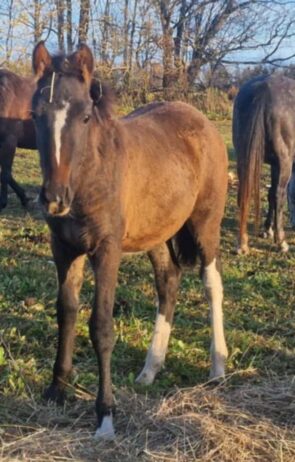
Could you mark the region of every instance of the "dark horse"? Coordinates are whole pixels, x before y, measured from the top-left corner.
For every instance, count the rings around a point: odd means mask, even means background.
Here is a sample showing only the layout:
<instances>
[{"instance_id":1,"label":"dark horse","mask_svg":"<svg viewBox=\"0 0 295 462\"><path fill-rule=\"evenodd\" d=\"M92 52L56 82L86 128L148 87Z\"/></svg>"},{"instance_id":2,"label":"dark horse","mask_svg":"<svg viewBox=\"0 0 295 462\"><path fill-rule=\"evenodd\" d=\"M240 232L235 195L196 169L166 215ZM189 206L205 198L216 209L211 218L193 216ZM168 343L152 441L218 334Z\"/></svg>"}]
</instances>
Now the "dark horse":
<instances>
[{"instance_id":1,"label":"dark horse","mask_svg":"<svg viewBox=\"0 0 295 462\"><path fill-rule=\"evenodd\" d=\"M265 162L271 165L271 185L268 195L269 207L265 224L265 231L271 238L274 234L275 241L284 253L288 250L283 228L283 208L286 201L286 190L291 173L295 150L295 81L282 76L263 76L252 79L242 86L235 100L233 118L233 141L237 156L237 164L239 181L238 198L238 204L240 208L239 253L248 253L247 221L249 212L249 205L252 194L254 196L255 210L255 222L257 227L259 222L260 208L260 180L262 163Z\"/></svg>"},{"instance_id":2,"label":"dark horse","mask_svg":"<svg viewBox=\"0 0 295 462\"><path fill-rule=\"evenodd\" d=\"M113 402L110 364L114 340L112 316L118 270L122 252L147 251L154 269L159 300L159 307L151 345L137 382L151 384L164 362L181 274L181 263L193 263L199 253L201 261L201 272L211 310L213 334L211 349L211 378L217 378L224 375L224 363L227 356L222 317L222 283L219 270L218 255L221 222L226 198L227 182L227 155L223 141L214 126L200 113L192 107L183 103L152 103L119 120L113 118L107 91L93 76L93 55L85 44L69 57L57 56L52 58L42 42L35 49L33 55L33 68L39 80L32 104L43 179L40 200L52 234L52 249L57 269L59 286L57 305L59 336L57 354L53 372L53 380L45 395L47 399L63 401L65 384L71 371L75 324L85 256L89 259L93 269L95 281L94 303L90 321L90 336L97 356L100 380L96 408L98 420L97 437L110 438L114 436L112 417Z\"/></svg>"},{"instance_id":3,"label":"dark horse","mask_svg":"<svg viewBox=\"0 0 295 462\"><path fill-rule=\"evenodd\" d=\"M35 78L27 78L19 76L7 70L0 70L0 156L1 178L0 210L7 206L7 194L8 184L13 189L19 198L23 206L27 205L28 200L23 189L17 183L12 176L12 166L15 153L17 147L31 149L36 149L35 128L31 116L31 104L32 96L36 88Z\"/></svg>"}]
</instances>

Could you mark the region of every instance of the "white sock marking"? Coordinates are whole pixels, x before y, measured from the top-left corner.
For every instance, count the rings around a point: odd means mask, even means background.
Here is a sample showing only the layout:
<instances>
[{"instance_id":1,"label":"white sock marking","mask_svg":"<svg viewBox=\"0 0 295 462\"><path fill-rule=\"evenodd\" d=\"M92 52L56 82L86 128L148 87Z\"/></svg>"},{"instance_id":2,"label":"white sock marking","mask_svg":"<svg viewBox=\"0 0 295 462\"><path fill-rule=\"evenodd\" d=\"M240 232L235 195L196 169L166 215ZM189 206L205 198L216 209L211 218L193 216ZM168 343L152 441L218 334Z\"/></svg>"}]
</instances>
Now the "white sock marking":
<instances>
[{"instance_id":1,"label":"white sock marking","mask_svg":"<svg viewBox=\"0 0 295 462\"><path fill-rule=\"evenodd\" d=\"M97 428L94 438L98 439L113 440L115 437L115 433L113 425L112 415L107 415L109 416L104 416L100 427Z\"/></svg>"},{"instance_id":2,"label":"white sock marking","mask_svg":"<svg viewBox=\"0 0 295 462\"><path fill-rule=\"evenodd\" d=\"M284 252L288 252L289 248L289 246L285 240L281 242L281 251Z\"/></svg>"},{"instance_id":3,"label":"white sock marking","mask_svg":"<svg viewBox=\"0 0 295 462\"><path fill-rule=\"evenodd\" d=\"M148 385L152 383L154 379L156 374L161 368L165 360L171 329L169 322L167 322L165 316L162 314L158 313L157 316L152 340L151 345L147 354L144 367L142 371L138 377L136 381L140 383Z\"/></svg>"},{"instance_id":4,"label":"white sock marking","mask_svg":"<svg viewBox=\"0 0 295 462\"><path fill-rule=\"evenodd\" d=\"M61 138L62 132L62 130L65 126L69 104L70 103L66 103L64 107L62 109L55 111L54 130L55 153L56 160L58 167L60 163Z\"/></svg>"},{"instance_id":5,"label":"white sock marking","mask_svg":"<svg viewBox=\"0 0 295 462\"><path fill-rule=\"evenodd\" d=\"M212 363L210 375L211 378L216 378L224 376L224 362L228 355L228 353L224 335L222 307L223 293L223 289L221 277L216 267L216 258L204 269L204 275L203 279L209 304L211 311L212 337L211 348L211 357Z\"/></svg>"}]
</instances>

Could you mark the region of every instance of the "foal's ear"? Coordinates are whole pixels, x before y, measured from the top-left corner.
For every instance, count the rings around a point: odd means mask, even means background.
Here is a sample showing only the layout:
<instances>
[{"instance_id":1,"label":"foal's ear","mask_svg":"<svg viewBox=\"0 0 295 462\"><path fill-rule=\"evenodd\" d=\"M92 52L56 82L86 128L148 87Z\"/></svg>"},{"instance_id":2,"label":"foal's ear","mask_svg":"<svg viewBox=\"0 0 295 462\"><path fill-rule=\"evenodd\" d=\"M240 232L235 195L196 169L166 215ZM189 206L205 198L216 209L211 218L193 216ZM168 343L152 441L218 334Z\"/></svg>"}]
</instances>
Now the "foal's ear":
<instances>
[{"instance_id":1,"label":"foal's ear","mask_svg":"<svg viewBox=\"0 0 295 462\"><path fill-rule=\"evenodd\" d=\"M35 74L38 79L42 77L44 74L46 70L50 68L52 63L52 59L46 47L45 46L44 41L40 41L36 46L34 49L33 54L32 62L33 68Z\"/></svg>"},{"instance_id":2,"label":"foal's ear","mask_svg":"<svg viewBox=\"0 0 295 462\"><path fill-rule=\"evenodd\" d=\"M71 55L69 59L77 69L81 71L82 77L86 84L90 86L93 72L94 68L94 59L91 51L89 47L85 44L80 44L78 50Z\"/></svg>"},{"instance_id":3,"label":"foal's ear","mask_svg":"<svg viewBox=\"0 0 295 462\"><path fill-rule=\"evenodd\" d=\"M99 79L95 78L92 78L90 89L90 95L93 102L94 106L97 110L97 114L100 119L107 120L111 119L113 114L114 95L112 90L106 85L101 83Z\"/></svg>"}]
</instances>

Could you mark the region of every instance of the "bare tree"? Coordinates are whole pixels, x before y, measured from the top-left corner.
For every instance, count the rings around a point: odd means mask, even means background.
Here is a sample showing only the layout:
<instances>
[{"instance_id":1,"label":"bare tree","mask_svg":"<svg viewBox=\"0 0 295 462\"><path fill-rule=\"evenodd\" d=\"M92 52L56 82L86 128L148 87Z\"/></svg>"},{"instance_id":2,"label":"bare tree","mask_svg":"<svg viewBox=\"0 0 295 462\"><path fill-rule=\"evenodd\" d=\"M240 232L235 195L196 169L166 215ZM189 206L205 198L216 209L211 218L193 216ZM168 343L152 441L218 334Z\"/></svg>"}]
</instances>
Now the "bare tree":
<instances>
[{"instance_id":1,"label":"bare tree","mask_svg":"<svg viewBox=\"0 0 295 462\"><path fill-rule=\"evenodd\" d=\"M123 50L123 64L128 72L128 64L129 44L129 0L124 0L124 16L123 33L124 37Z\"/></svg>"},{"instance_id":2,"label":"bare tree","mask_svg":"<svg viewBox=\"0 0 295 462\"><path fill-rule=\"evenodd\" d=\"M41 0L34 0L34 44L37 44L40 40L42 36L42 29L41 10Z\"/></svg>"},{"instance_id":3,"label":"bare tree","mask_svg":"<svg viewBox=\"0 0 295 462\"><path fill-rule=\"evenodd\" d=\"M65 5L64 0L55 0L56 4L57 18L57 30L58 44L60 51L64 51L65 47L64 36L65 20L64 22Z\"/></svg>"},{"instance_id":4,"label":"bare tree","mask_svg":"<svg viewBox=\"0 0 295 462\"><path fill-rule=\"evenodd\" d=\"M130 32L129 51L129 62L128 67L131 72L132 70L133 65L134 47L134 40L136 28L135 30L136 23L137 13L138 0L134 0L133 8L133 12L132 16Z\"/></svg>"},{"instance_id":5,"label":"bare tree","mask_svg":"<svg viewBox=\"0 0 295 462\"><path fill-rule=\"evenodd\" d=\"M73 49L72 27L72 1L70 0L66 0L66 19L67 17L66 26L67 48L68 53L71 53Z\"/></svg>"},{"instance_id":6,"label":"bare tree","mask_svg":"<svg viewBox=\"0 0 295 462\"><path fill-rule=\"evenodd\" d=\"M13 24L13 14L14 4L14 0L9 0L8 7L8 27L6 39L5 43L6 57L6 62L9 63L11 55L12 50L12 46Z\"/></svg>"},{"instance_id":7,"label":"bare tree","mask_svg":"<svg viewBox=\"0 0 295 462\"><path fill-rule=\"evenodd\" d=\"M286 10L286 2L262 0L240 1L233 0L221 1L203 1L197 2L189 12L190 27L193 33L191 45L192 57L188 67L188 77L190 84L193 84L203 66L208 64L215 65L240 62L245 63L249 60L245 57L252 51L258 56L252 64L256 64L260 61L267 63L273 63L278 59L275 55L281 43L287 38L295 35L295 13ZM238 60L234 58L238 53L243 57Z\"/></svg>"},{"instance_id":8,"label":"bare tree","mask_svg":"<svg viewBox=\"0 0 295 462\"><path fill-rule=\"evenodd\" d=\"M78 39L78 43L86 42L87 41L89 25L90 15L90 0L80 0L80 13L79 20Z\"/></svg>"},{"instance_id":9,"label":"bare tree","mask_svg":"<svg viewBox=\"0 0 295 462\"><path fill-rule=\"evenodd\" d=\"M156 0L157 7L159 11L160 20L162 29L162 33L161 44L163 52L163 86L165 97L168 98L170 97L170 90L173 85L174 68L173 63L173 52L174 48L173 33L173 29L171 21L174 9L178 2L178 0Z\"/></svg>"}]
</instances>

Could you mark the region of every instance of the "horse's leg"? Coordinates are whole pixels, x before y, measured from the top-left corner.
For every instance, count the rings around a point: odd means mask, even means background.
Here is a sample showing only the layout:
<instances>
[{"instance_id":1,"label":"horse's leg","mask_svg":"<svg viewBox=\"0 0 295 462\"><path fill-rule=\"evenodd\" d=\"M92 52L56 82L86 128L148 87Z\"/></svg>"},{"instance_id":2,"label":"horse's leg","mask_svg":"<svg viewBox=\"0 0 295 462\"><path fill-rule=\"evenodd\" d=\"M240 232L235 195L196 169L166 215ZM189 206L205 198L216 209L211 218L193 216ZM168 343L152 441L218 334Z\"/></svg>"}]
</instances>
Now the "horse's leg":
<instances>
[{"instance_id":1,"label":"horse's leg","mask_svg":"<svg viewBox=\"0 0 295 462\"><path fill-rule=\"evenodd\" d=\"M12 167L13 159L15 154L16 146L16 140L12 137L7 137L1 145L1 150L0 154L1 162L1 175L0 180L1 184L0 203L0 210L7 206L8 194L8 185Z\"/></svg>"},{"instance_id":2,"label":"horse's leg","mask_svg":"<svg viewBox=\"0 0 295 462\"><path fill-rule=\"evenodd\" d=\"M111 369L111 356L114 344L113 321L113 309L118 270L121 256L121 251L117 243L106 242L102 244L99 249L90 259L94 271L95 279L95 292L94 303L89 325L92 343L97 356L99 372L99 388L96 403L96 409L98 421L98 426L95 437L100 438L111 439L115 437L113 428L112 415L114 406L112 392Z\"/></svg>"},{"instance_id":3,"label":"horse's leg","mask_svg":"<svg viewBox=\"0 0 295 462\"><path fill-rule=\"evenodd\" d=\"M6 207L7 203L8 189L8 185L10 185L20 199L23 206L27 206L26 205L28 201L25 194L24 190L16 183L12 176L12 167L16 149L16 142L15 138L10 138L3 143L1 147L1 185L0 206L0 210Z\"/></svg>"},{"instance_id":4,"label":"horse's leg","mask_svg":"<svg viewBox=\"0 0 295 462\"><path fill-rule=\"evenodd\" d=\"M9 180L9 184L19 198L23 207L26 207L29 201L29 200L27 197L23 188L19 186L19 185L15 180L11 173Z\"/></svg>"},{"instance_id":5,"label":"horse's leg","mask_svg":"<svg viewBox=\"0 0 295 462\"><path fill-rule=\"evenodd\" d=\"M248 239L247 224L249 212L249 197L241 198L241 173L238 168L238 176L239 180L238 187L238 198L239 216L240 214L239 221L239 227L238 244L237 253L240 255L245 255L249 253Z\"/></svg>"},{"instance_id":6,"label":"horse's leg","mask_svg":"<svg viewBox=\"0 0 295 462\"><path fill-rule=\"evenodd\" d=\"M268 195L268 211L267 216L265 222L265 237L268 237L273 238L274 236L273 226L274 220L274 215L276 204L276 194L279 176L279 168L277 164L278 163L272 163L271 166L271 187L269 188Z\"/></svg>"},{"instance_id":7,"label":"horse's leg","mask_svg":"<svg viewBox=\"0 0 295 462\"><path fill-rule=\"evenodd\" d=\"M166 353L171 329L178 288L181 276L181 270L179 266L174 263L167 244L165 242L148 253L154 269L156 285L158 295L159 305L152 341L146 358L144 367L136 381L146 385L151 384L154 380L155 376L164 363Z\"/></svg>"},{"instance_id":8,"label":"horse's leg","mask_svg":"<svg viewBox=\"0 0 295 462\"><path fill-rule=\"evenodd\" d=\"M64 393L66 382L72 370L72 358L74 342L76 317L77 317L80 290L83 280L83 272L85 257L84 255L80 256L74 255L62 246L60 242L53 238L52 241L52 249L56 265L58 278L57 318L58 324L58 342L57 353L53 371L53 379L51 384L44 394L45 399L55 401L61 405L64 400Z\"/></svg>"},{"instance_id":9,"label":"horse's leg","mask_svg":"<svg viewBox=\"0 0 295 462\"><path fill-rule=\"evenodd\" d=\"M289 155L281 155L279 158L279 174L276 193L275 210L275 242L279 245L281 252L286 252L290 249L285 239L285 235L283 227L283 212L286 200L287 192L287 186L291 175L292 167L292 160Z\"/></svg>"},{"instance_id":10,"label":"horse's leg","mask_svg":"<svg viewBox=\"0 0 295 462\"><path fill-rule=\"evenodd\" d=\"M200 220L197 213L195 221L192 217L192 224L193 234L201 252L201 273L206 295L210 308L212 332L211 351L211 362L210 379L217 379L224 376L225 372L225 363L228 353L224 333L222 304L223 298L223 286L221 276L219 255L218 251L219 245L219 229L214 213L210 212L206 215L201 214Z\"/></svg>"}]
</instances>

